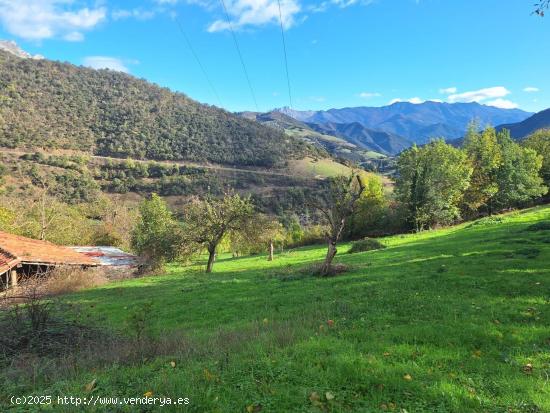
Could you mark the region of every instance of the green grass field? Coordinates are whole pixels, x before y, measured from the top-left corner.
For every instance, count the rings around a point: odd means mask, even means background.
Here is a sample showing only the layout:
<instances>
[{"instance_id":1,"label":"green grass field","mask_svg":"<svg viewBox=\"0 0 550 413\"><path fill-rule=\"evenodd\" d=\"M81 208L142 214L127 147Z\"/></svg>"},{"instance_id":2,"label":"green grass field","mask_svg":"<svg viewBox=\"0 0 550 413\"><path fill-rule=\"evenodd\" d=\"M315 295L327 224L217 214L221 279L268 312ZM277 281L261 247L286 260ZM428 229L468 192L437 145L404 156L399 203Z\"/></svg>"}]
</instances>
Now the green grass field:
<instances>
[{"instance_id":1,"label":"green grass field","mask_svg":"<svg viewBox=\"0 0 550 413\"><path fill-rule=\"evenodd\" d=\"M348 175L352 172L350 168L329 158L315 160L311 158L304 158L306 159L289 161L291 171L296 175L317 177L317 176L324 177L332 177L340 175Z\"/></svg>"},{"instance_id":2,"label":"green grass field","mask_svg":"<svg viewBox=\"0 0 550 413\"><path fill-rule=\"evenodd\" d=\"M348 255L349 245L341 245L336 261L349 265L349 272L332 278L315 278L308 275L307 266L323 258L323 246L308 247L279 254L274 262L267 262L265 256L238 258L220 257L211 276L200 273L198 264L190 267L170 266L166 275L119 282L69 296L65 300L82 306L91 317L103 316L106 328L130 335L126 320L140 308L150 306L146 320L150 333L161 340L177 332L183 338L173 353L128 363L70 368L61 375L36 374L34 382L3 378L0 393L5 403L7 394L87 395L84 386L95 378L98 382L91 394L136 397L150 391L154 396L190 397L188 407L164 407L158 411L223 412L477 412L550 412L550 229L530 227L538 222L550 222L550 207L542 207L445 229L382 239L387 249ZM116 410L111 407L92 411L154 411L158 410L133 407ZM69 408L56 407L55 411L76 411Z\"/></svg>"}]
</instances>

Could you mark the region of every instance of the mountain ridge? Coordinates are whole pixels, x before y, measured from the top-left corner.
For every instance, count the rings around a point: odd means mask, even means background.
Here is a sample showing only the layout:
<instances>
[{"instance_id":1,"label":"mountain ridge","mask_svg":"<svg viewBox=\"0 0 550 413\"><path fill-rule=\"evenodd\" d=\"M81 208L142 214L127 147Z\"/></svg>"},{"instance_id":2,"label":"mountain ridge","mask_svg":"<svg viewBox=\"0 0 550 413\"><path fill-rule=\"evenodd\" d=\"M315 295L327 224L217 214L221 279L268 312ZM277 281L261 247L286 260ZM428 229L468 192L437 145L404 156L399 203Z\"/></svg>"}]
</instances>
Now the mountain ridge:
<instances>
[{"instance_id":1,"label":"mountain ridge","mask_svg":"<svg viewBox=\"0 0 550 413\"><path fill-rule=\"evenodd\" d=\"M104 69L98 70L50 60L26 58L5 50L0 50L0 114L0 146L12 148L21 147L41 149L75 149L98 155L139 159L166 160L182 160L236 165L270 167L284 164L288 159L304 157L311 150L302 141L290 138L281 132L216 107L199 103L185 95L124 73Z\"/></svg>"},{"instance_id":2,"label":"mountain ridge","mask_svg":"<svg viewBox=\"0 0 550 413\"><path fill-rule=\"evenodd\" d=\"M534 115L520 122L511 124L505 124L497 126L496 129L499 130L506 129L510 131L511 136L515 139L522 139L540 129L546 129L550 128L550 108L534 114Z\"/></svg>"},{"instance_id":3,"label":"mountain ridge","mask_svg":"<svg viewBox=\"0 0 550 413\"><path fill-rule=\"evenodd\" d=\"M369 129L398 135L410 141L420 144L427 143L431 138L443 137L450 140L463 136L470 122L475 119L482 124L490 124L494 125L521 122L533 114L517 109L502 109L477 103L452 103L428 101L420 104L415 104L407 102L397 102L390 105L379 107L370 107L366 106L329 109L322 111L299 111L286 108L280 108L274 110L288 115L303 122L320 124L331 123L339 123L343 124L357 122Z\"/></svg>"}]
</instances>

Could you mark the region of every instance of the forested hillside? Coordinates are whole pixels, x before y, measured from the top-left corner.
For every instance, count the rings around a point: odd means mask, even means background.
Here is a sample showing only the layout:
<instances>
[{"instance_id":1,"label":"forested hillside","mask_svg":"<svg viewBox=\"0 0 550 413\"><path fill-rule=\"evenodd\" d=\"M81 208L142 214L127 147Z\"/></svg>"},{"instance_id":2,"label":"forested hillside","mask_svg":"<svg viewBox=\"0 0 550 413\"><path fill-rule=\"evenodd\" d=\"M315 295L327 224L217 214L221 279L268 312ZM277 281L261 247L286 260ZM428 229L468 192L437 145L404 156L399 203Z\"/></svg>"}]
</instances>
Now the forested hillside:
<instances>
[{"instance_id":1,"label":"forested hillside","mask_svg":"<svg viewBox=\"0 0 550 413\"><path fill-rule=\"evenodd\" d=\"M77 149L99 155L139 159L204 161L237 165L252 165L268 167L284 163L289 158L302 157L307 151L306 146L301 140L289 138L280 132L214 107L201 104L180 93L174 93L169 90L123 73L106 70L95 70L58 62L20 58L4 51L0 51L0 146L9 147Z\"/></svg>"}]
</instances>

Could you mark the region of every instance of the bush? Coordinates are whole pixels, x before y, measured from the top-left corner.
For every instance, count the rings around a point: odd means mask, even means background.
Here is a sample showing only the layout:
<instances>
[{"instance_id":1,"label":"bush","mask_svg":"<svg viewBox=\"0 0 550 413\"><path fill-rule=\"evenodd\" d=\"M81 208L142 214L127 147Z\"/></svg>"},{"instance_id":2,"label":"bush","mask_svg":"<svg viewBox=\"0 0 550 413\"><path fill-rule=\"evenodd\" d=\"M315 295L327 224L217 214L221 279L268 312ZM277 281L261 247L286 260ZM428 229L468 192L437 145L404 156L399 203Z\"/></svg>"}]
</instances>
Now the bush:
<instances>
[{"instance_id":1,"label":"bush","mask_svg":"<svg viewBox=\"0 0 550 413\"><path fill-rule=\"evenodd\" d=\"M469 224L466 228L474 227L478 226L495 225L500 224L504 222L504 220L502 217L494 216L488 216L483 218L482 218L475 221Z\"/></svg>"},{"instance_id":2,"label":"bush","mask_svg":"<svg viewBox=\"0 0 550 413\"><path fill-rule=\"evenodd\" d=\"M45 296L53 296L66 294L84 289L102 285L108 282L107 278L102 274L100 269L84 269L72 267L60 267L48 273L41 290Z\"/></svg>"},{"instance_id":3,"label":"bush","mask_svg":"<svg viewBox=\"0 0 550 413\"><path fill-rule=\"evenodd\" d=\"M383 249L387 247L376 239L368 238L364 238L364 239L357 241L353 243L351 249L347 252L351 254L354 253L364 252L374 250Z\"/></svg>"},{"instance_id":4,"label":"bush","mask_svg":"<svg viewBox=\"0 0 550 413\"><path fill-rule=\"evenodd\" d=\"M44 292L44 283L41 277L27 279L17 287L3 294L0 301L0 329L3 333L0 337L0 366L19 354L33 354L39 356L50 356L58 354L64 354L83 341L91 337L97 337L99 332L86 327L78 322L76 314L71 306L52 299ZM73 316L67 317L70 312Z\"/></svg>"}]
</instances>

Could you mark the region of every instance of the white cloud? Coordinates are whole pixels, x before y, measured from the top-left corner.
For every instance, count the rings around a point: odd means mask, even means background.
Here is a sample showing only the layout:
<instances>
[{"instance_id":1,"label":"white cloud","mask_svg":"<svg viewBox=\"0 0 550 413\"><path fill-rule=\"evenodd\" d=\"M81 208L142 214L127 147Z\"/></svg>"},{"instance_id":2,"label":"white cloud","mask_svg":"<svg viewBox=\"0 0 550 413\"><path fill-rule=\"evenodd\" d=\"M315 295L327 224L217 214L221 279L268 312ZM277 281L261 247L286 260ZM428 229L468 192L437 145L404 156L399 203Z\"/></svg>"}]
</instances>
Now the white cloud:
<instances>
[{"instance_id":1,"label":"white cloud","mask_svg":"<svg viewBox=\"0 0 550 413\"><path fill-rule=\"evenodd\" d=\"M488 99L495 99L502 98L512 93L504 87L500 86L496 87L486 88L474 91L466 92L458 94L453 94L447 97L450 103L464 102L463 103L477 102L479 103Z\"/></svg>"},{"instance_id":2,"label":"white cloud","mask_svg":"<svg viewBox=\"0 0 550 413\"><path fill-rule=\"evenodd\" d=\"M509 100L508 100L500 98L494 100L483 103L489 106L492 106L503 109L513 109L518 108L518 104L515 103Z\"/></svg>"},{"instance_id":3,"label":"white cloud","mask_svg":"<svg viewBox=\"0 0 550 413\"><path fill-rule=\"evenodd\" d=\"M439 93L442 94L455 94L457 92L457 88L455 87L448 87L450 88L445 88L439 89Z\"/></svg>"},{"instance_id":4,"label":"white cloud","mask_svg":"<svg viewBox=\"0 0 550 413\"><path fill-rule=\"evenodd\" d=\"M235 28L240 28L257 26L261 26L269 24L278 24L279 20L279 8L277 0L225 0L226 7L231 20L231 25ZM301 10L298 0L280 0L283 26L288 29L296 23L296 17ZM215 21L209 25L208 32L215 32L229 29L229 25L226 19L223 18Z\"/></svg>"},{"instance_id":5,"label":"white cloud","mask_svg":"<svg viewBox=\"0 0 550 413\"><path fill-rule=\"evenodd\" d=\"M121 9L115 10L111 13L113 20L119 20L129 18L134 18L138 20L147 20L152 18L155 16L155 12L151 10L146 10L139 8L132 9Z\"/></svg>"},{"instance_id":6,"label":"white cloud","mask_svg":"<svg viewBox=\"0 0 550 413\"><path fill-rule=\"evenodd\" d=\"M529 86L524 88L523 91L529 93L535 93L540 91L540 89L536 87L533 87Z\"/></svg>"},{"instance_id":7,"label":"white cloud","mask_svg":"<svg viewBox=\"0 0 550 413\"><path fill-rule=\"evenodd\" d=\"M418 97L412 97L414 98L406 99L396 98L391 100L389 103L389 105L400 102L406 102L414 104L420 104L425 102L426 101Z\"/></svg>"},{"instance_id":8,"label":"white cloud","mask_svg":"<svg viewBox=\"0 0 550 413\"><path fill-rule=\"evenodd\" d=\"M105 7L88 8L79 6L75 8L73 0L0 0L0 22L5 30L11 34L29 40L39 40L58 37L71 41L79 41L83 39L83 31L90 30L106 19L106 11Z\"/></svg>"},{"instance_id":9,"label":"white cloud","mask_svg":"<svg viewBox=\"0 0 550 413\"><path fill-rule=\"evenodd\" d=\"M121 72L128 73L129 69L125 65L122 60L117 58L104 56L90 56L83 59L83 65L94 69L108 69Z\"/></svg>"},{"instance_id":10,"label":"white cloud","mask_svg":"<svg viewBox=\"0 0 550 413\"><path fill-rule=\"evenodd\" d=\"M380 93L376 92L361 92L360 94L359 92L359 97L366 99L376 97L380 97L381 95Z\"/></svg>"},{"instance_id":11,"label":"white cloud","mask_svg":"<svg viewBox=\"0 0 550 413\"><path fill-rule=\"evenodd\" d=\"M346 8L357 4L366 5L372 4L375 0L325 0L316 5L312 5L307 8L313 12L323 12L330 8L331 6L335 6L341 8Z\"/></svg>"}]
</instances>

